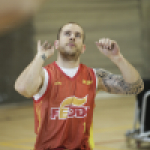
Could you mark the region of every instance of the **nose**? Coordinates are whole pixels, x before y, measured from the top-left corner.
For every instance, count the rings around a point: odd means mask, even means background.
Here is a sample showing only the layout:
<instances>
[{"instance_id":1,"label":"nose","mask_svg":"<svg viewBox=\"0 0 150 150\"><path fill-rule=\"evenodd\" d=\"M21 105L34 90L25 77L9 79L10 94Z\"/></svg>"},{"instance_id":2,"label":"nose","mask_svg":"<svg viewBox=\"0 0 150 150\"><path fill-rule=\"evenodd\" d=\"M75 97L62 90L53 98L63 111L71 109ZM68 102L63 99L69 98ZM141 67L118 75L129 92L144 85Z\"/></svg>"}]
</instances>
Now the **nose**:
<instances>
[{"instance_id":1,"label":"nose","mask_svg":"<svg viewBox=\"0 0 150 150\"><path fill-rule=\"evenodd\" d=\"M71 41L75 41L75 35L73 34L71 34L70 39Z\"/></svg>"}]
</instances>

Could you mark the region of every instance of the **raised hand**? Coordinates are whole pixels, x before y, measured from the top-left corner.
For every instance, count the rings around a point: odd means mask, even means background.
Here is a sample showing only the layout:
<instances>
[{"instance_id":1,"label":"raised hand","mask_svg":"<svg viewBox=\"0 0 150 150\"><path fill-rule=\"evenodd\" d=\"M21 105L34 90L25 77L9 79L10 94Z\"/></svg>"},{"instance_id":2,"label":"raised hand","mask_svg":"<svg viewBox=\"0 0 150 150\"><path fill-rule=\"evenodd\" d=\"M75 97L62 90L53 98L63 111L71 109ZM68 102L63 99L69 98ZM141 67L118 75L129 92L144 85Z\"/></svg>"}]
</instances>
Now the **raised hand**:
<instances>
[{"instance_id":1,"label":"raised hand","mask_svg":"<svg viewBox=\"0 0 150 150\"><path fill-rule=\"evenodd\" d=\"M100 39L100 40L96 42L96 45L100 52L104 54L106 56L110 58L117 56L121 55L120 54L120 49L116 42L116 41L108 39L109 38L104 38Z\"/></svg>"},{"instance_id":2,"label":"raised hand","mask_svg":"<svg viewBox=\"0 0 150 150\"><path fill-rule=\"evenodd\" d=\"M40 55L41 55L44 60L50 57L54 54L54 46L50 46L52 45L46 41L42 44L41 43L40 39L37 44L37 54Z\"/></svg>"}]
</instances>

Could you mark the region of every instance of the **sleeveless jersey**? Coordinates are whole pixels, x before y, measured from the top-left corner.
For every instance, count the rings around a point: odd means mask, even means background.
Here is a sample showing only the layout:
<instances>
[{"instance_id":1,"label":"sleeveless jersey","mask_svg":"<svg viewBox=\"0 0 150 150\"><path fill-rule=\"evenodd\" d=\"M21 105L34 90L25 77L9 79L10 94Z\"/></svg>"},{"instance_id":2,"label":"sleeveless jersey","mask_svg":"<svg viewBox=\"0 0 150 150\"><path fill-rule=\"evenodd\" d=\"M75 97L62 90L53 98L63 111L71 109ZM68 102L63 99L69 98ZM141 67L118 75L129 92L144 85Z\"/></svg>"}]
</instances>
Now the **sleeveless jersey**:
<instances>
[{"instance_id":1,"label":"sleeveless jersey","mask_svg":"<svg viewBox=\"0 0 150 150\"><path fill-rule=\"evenodd\" d=\"M95 75L92 69L82 64L80 64L78 71L74 77L72 78L68 76L60 69L58 65L54 61L54 63L48 65L44 68L48 71L49 79L48 86L46 91L44 95L38 100L34 101L35 119L35 131L37 135L36 137L35 150L41 150L52 149L60 147L63 147L70 150L77 149L89 150L93 148L93 137L92 133L93 113L94 105L95 105L94 101L96 93L96 80Z\"/></svg>"}]
</instances>

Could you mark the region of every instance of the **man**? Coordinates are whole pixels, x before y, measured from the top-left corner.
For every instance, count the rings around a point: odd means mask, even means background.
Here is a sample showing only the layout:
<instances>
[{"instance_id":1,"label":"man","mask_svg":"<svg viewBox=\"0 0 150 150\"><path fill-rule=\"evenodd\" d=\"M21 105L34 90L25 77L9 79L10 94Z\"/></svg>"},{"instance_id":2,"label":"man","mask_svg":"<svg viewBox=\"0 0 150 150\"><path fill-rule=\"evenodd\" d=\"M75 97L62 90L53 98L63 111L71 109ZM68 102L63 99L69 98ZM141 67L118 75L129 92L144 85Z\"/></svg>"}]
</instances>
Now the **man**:
<instances>
[{"instance_id":1,"label":"man","mask_svg":"<svg viewBox=\"0 0 150 150\"><path fill-rule=\"evenodd\" d=\"M122 73L122 76L115 75L102 69L93 69L81 64L79 56L85 51L84 39L85 35L81 26L76 23L66 23L59 31L53 48L47 41L42 46L40 40L38 43L38 50L36 56L26 69L21 74L16 81L15 88L19 93L26 97L34 97L35 119L35 129L37 135L36 139L35 150L48 150L57 148L58 149L67 149L71 150L78 149L88 150L93 149L92 129L93 115L93 111L95 104L94 100L96 92L101 90L117 94L136 94L143 90L143 82L138 73L132 65L128 63L126 59L121 55L120 50L116 42L105 38L99 40L96 44L97 48L105 55L110 58L112 62L116 64ZM44 67L42 67L46 59L50 58L54 54L54 46L57 50L57 61Z\"/></svg>"}]
</instances>

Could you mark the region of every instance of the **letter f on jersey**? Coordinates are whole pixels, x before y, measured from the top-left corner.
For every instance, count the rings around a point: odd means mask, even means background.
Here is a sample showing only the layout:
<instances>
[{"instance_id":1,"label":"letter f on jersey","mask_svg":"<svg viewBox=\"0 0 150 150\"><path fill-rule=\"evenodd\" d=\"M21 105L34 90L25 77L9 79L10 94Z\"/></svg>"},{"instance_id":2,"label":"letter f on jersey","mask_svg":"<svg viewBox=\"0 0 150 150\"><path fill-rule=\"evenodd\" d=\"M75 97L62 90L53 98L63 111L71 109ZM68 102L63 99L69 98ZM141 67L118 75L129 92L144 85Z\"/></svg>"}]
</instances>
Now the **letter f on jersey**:
<instances>
[{"instance_id":1,"label":"letter f on jersey","mask_svg":"<svg viewBox=\"0 0 150 150\"><path fill-rule=\"evenodd\" d=\"M84 106L84 105L87 101L87 96L83 97L85 98L69 97L68 96L65 100L64 99L60 105L60 108L51 108L51 119L56 119L56 117L59 117L59 119L76 118L84 118L87 114L87 109L89 108L88 106Z\"/></svg>"}]
</instances>

